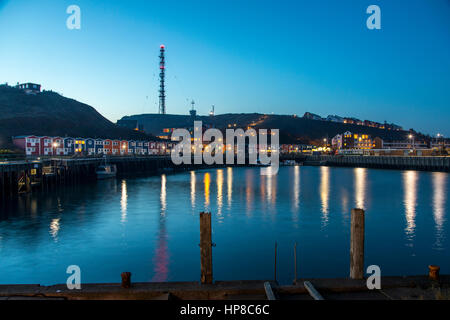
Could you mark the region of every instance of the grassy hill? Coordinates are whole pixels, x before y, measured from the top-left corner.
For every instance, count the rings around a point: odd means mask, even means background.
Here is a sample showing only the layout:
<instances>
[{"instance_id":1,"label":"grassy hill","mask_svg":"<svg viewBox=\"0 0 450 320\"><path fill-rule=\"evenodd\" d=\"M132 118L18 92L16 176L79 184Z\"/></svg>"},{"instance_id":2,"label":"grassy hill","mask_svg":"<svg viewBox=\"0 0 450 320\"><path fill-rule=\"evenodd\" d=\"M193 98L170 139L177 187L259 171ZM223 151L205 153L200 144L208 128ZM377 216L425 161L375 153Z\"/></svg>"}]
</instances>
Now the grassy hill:
<instances>
[{"instance_id":1,"label":"grassy hill","mask_svg":"<svg viewBox=\"0 0 450 320\"><path fill-rule=\"evenodd\" d=\"M105 138L142 139L147 139L151 138L150 136L130 129L120 127L106 119L92 107L72 99L66 98L54 92L46 91L36 95L28 95L22 90L3 85L0 88L0 148L11 147L11 137L18 135L39 135Z\"/></svg>"},{"instance_id":2,"label":"grassy hill","mask_svg":"<svg viewBox=\"0 0 450 320\"><path fill-rule=\"evenodd\" d=\"M331 138L346 131L368 134L374 137L379 137L386 140L405 140L409 132L403 131L394 131L375 128L357 125L306 119L289 115L267 115L256 113L244 113L242 114L223 114L212 117L208 116L197 116L195 120L202 121L203 124L212 125L220 129L227 129L229 124L238 128L246 128L251 125L255 128L264 128L268 129L272 128L280 130L280 143L299 143L310 144L308 143L322 144L322 140L327 137L331 140ZM137 120L139 124L144 125L144 130L149 133L154 134L159 134L163 128L180 128L193 126L193 119L188 115L180 115L142 114L140 115L126 116L121 119L126 120Z\"/></svg>"}]
</instances>

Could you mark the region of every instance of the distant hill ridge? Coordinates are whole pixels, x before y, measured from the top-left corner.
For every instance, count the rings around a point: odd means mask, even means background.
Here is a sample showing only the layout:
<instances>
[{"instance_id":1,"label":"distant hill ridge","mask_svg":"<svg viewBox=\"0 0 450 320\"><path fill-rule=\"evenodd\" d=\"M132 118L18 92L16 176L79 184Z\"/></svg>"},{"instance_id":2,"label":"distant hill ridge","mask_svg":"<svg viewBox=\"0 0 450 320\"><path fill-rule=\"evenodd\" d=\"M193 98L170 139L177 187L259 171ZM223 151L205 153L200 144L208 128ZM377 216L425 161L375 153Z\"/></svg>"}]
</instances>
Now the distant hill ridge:
<instances>
[{"instance_id":1,"label":"distant hill ridge","mask_svg":"<svg viewBox=\"0 0 450 320\"><path fill-rule=\"evenodd\" d=\"M323 139L328 138L330 142L335 135L343 133L347 131L360 134L360 133L369 134L374 138L379 137L385 140L407 140L408 131L399 130L401 131L382 129L354 124L348 124L329 121L314 120L290 115L280 115L253 113L229 113L212 116L196 116L194 120L201 121L206 125L211 125L220 129L225 129L231 127L241 128L245 129L250 126L255 128L276 129L280 129L280 143L288 143L323 144ZM175 128L192 127L194 119L190 115L156 114L142 114L138 115L125 116L120 120L136 120L138 124L143 125L146 132L157 136L165 128Z\"/></svg>"},{"instance_id":2,"label":"distant hill ridge","mask_svg":"<svg viewBox=\"0 0 450 320\"><path fill-rule=\"evenodd\" d=\"M86 104L62 96L57 93L49 91L44 91L36 95L30 94L26 94L23 90L1 84L0 89L0 147L11 147L11 137L19 135L40 135L102 138L143 139L154 139L154 137L149 135L126 128L120 127L105 118L92 107Z\"/></svg>"}]
</instances>

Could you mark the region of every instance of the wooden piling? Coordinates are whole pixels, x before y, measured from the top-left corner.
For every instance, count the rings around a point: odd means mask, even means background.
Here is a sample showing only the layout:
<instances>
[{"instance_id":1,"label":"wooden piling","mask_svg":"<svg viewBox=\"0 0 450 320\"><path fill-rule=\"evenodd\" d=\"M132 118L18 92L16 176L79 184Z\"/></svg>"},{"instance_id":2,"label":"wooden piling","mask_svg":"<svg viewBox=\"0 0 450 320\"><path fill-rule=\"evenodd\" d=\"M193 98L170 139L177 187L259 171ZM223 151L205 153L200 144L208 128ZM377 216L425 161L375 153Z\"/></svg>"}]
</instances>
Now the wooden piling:
<instances>
[{"instance_id":1,"label":"wooden piling","mask_svg":"<svg viewBox=\"0 0 450 320\"><path fill-rule=\"evenodd\" d=\"M365 213L363 209L351 209L351 233L350 256L350 278L355 279L363 279L364 273L364 233L365 228L364 223L365 217Z\"/></svg>"},{"instance_id":2,"label":"wooden piling","mask_svg":"<svg viewBox=\"0 0 450 320\"><path fill-rule=\"evenodd\" d=\"M294 283L296 286L297 282L297 278L298 280L297 273L297 242L295 242L294 247Z\"/></svg>"},{"instance_id":3,"label":"wooden piling","mask_svg":"<svg viewBox=\"0 0 450 320\"><path fill-rule=\"evenodd\" d=\"M212 259L212 247L211 222L211 213L201 212L200 215L200 244L201 266L201 284L212 284L213 280Z\"/></svg>"},{"instance_id":4,"label":"wooden piling","mask_svg":"<svg viewBox=\"0 0 450 320\"><path fill-rule=\"evenodd\" d=\"M277 242L275 242L274 255L274 280L276 283L277 279Z\"/></svg>"},{"instance_id":5,"label":"wooden piling","mask_svg":"<svg viewBox=\"0 0 450 320\"><path fill-rule=\"evenodd\" d=\"M429 265L429 279L434 280L439 280L439 275L440 267L435 265Z\"/></svg>"},{"instance_id":6,"label":"wooden piling","mask_svg":"<svg viewBox=\"0 0 450 320\"><path fill-rule=\"evenodd\" d=\"M131 272L124 272L120 274L122 279L121 286L123 288L130 288L131 286Z\"/></svg>"}]
</instances>

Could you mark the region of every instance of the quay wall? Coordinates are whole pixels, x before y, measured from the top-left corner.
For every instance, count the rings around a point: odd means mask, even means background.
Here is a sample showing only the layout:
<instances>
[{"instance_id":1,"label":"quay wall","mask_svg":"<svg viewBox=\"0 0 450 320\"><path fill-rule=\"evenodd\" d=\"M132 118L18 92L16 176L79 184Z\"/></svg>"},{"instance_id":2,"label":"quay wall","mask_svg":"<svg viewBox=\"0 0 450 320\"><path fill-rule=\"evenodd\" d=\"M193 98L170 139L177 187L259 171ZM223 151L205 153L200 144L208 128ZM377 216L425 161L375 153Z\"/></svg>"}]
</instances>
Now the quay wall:
<instances>
[{"instance_id":1,"label":"quay wall","mask_svg":"<svg viewBox=\"0 0 450 320\"><path fill-rule=\"evenodd\" d=\"M36 190L46 190L53 187L67 184L78 183L96 179L96 168L106 161L102 158L50 158L46 159L5 162L0 162L0 197L10 196L20 193L27 193ZM404 170L417 170L450 172L450 157L384 156L347 156L315 155L281 155L281 161L287 159L293 159L306 165L319 165L349 167L359 167ZM107 163L117 165L118 175L146 173L153 174L167 170L172 171L182 171L186 170L216 167L222 167L223 165L209 166L205 164L201 165L174 165L169 156L148 156L144 157L109 157Z\"/></svg>"},{"instance_id":2,"label":"quay wall","mask_svg":"<svg viewBox=\"0 0 450 320\"><path fill-rule=\"evenodd\" d=\"M302 158L304 165L322 165L348 167L360 167L386 169L409 170L432 171L450 172L450 157L442 157L434 156L430 157L410 156L349 156L311 155Z\"/></svg>"}]
</instances>

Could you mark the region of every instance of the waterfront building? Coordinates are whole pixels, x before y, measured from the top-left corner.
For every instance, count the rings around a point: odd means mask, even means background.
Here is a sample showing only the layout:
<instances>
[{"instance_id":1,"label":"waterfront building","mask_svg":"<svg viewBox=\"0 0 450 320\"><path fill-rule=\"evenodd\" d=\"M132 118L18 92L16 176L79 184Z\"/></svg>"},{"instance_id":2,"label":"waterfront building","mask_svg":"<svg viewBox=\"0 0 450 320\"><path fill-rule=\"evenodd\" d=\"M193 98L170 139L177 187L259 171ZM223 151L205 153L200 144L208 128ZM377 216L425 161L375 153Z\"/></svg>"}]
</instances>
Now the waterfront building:
<instances>
[{"instance_id":1,"label":"waterfront building","mask_svg":"<svg viewBox=\"0 0 450 320\"><path fill-rule=\"evenodd\" d=\"M53 155L52 138L48 136L42 136L44 137L40 137L40 148L39 155L43 155L48 156Z\"/></svg>"},{"instance_id":2,"label":"waterfront building","mask_svg":"<svg viewBox=\"0 0 450 320\"><path fill-rule=\"evenodd\" d=\"M120 155L120 140L115 139L113 140L112 141L112 147L111 149L112 155Z\"/></svg>"},{"instance_id":3,"label":"waterfront building","mask_svg":"<svg viewBox=\"0 0 450 320\"><path fill-rule=\"evenodd\" d=\"M113 141L110 139L106 139L104 140L103 149L103 154L109 155L113 155L112 154Z\"/></svg>"},{"instance_id":4,"label":"waterfront building","mask_svg":"<svg viewBox=\"0 0 450 320\"><path fill-rule=\"evenodd\" d=\"M170 154L172 149L173 149L176 144L176 143L171 142L167 142L166 147L166 153L169 154Z\"/></svg>"},{"instance_id":5,"label":"waterfront building","mask_svg":"<svg viewBox=\"0 0 450 320\"><path fill-rule=\"evenodd\" d=\"M86 138L88 139L85 139L85 151L87 155L94 155L96 154L95 147L95 139L90 138Z\"/></svg>"},{"instance_id":6,"label":"waterfront building","mask_svg":"<svg viewBox=\"0 0 450 320\"><path fill-rule=\"evenodd\" d=\"M126 140L122 140L120 143L120 155L128 155L129 153L129 142Z\"/></svg>"},{"instance_id":7,"label":"waterfront building","mask_svg":"<svg viewBox=\"0 0 450 320\"><path fill-rule=\"evenodd\" d=\"M52 147L53 153L51 154L59 156L64 155L64 139L61 137L53 137L52 140Z\"/></svg>"},{"instance_id":8,"label":"waterfront building","mask_svg":"<svg viewBox=\"0 0 450 320\"><path fill-rule=\"evenodd\" d=\"M66 137L63 139L64 143L64 155L70 155L74 154L75 146L75 139L70 137Z\"/></svg>"},{"instance_id":9,"label":"waterfront building","mask_svg":"<svg viewBox=\"0 0 450 320\"><path fill-rule=\"evenodd\" d=\"M282 144L280 147L280 150L281 154L285 154L289 153L289 149L290 145L286 144Z\"/></svg>"},{"instance_id":10,"label":"waterfront building","mask_svg":"<svg viewBox=\"0 0 450 320\"><path fill-rule=\"evenodd\" d=\"M148 151L149 146L149 142L148 141L144 141L143 144L142 154L145 155L147 155L149 150Z\"/></svg>"},{"instance_id":11,"label":"waterfront building","mask_svg":"<svg viewBox=\"0 0 450 320\"><path fill-rule=\"evenodd\" d=\"M341 134L339 134L334 137L333 137L331 142L332 146L333 149L338 150L343 148L343 135Z\"/></svg>"},{"instance_id":12,"label":"waterfront building","mask_svg":"<svg viewBox=\"0 0 450 320\"><path fill-rule=\"evenodd\" d=\"M158 149L157 153L158 155L162 155L166 154L166 151L167 147L165 142L157 142L157 151Z\"/></svg>"},{"instance_id":13,"label":"waterfront building","mask_svg":"<svg viewBox=\"0 0 450 320\"><path fill-rule=\"evenodd\" d=\"M342 134L339 134L332 138L332 147L337 150L344 149L371 149L374 147L374 143L368 134L358 134L348 131Z\"/></svg>"},{"instance_id":14,"label":"waterfront building","mask_svg":"<svg viewBox=\"0 0 450 320\"><path fill-rule=\"evenodd\" d=\"M430 147L436 149L450 149L450 139L440 138L433 138L430 143Z\"/></svg>"},{"instance_id":15,"label":"waterfront building","mask_svg":"<svg viewBox=\"0 0 450 320\"><path fill-rule=\"evenodd\" d=\"M420 140L415 141L414 139L409 139L407 140L395 141L383 140L382 145L382 149L422 149L428 148L428 144L424 141L418 141Z\"/></svg>"},{"instance_id":16,"label":"waterfront building","mask_svg":"<svg viewBox=\"0 0 450 320\"><path fill-rule=\"evenodd\" d=\"M40 155L40 138L37 136L32 135L30 136L16 136L12 138L13 142L14 145L23 150L25 150L26 155L29 156L36 156Z\"/></svg>"},{"instance_id":17,"label":"waterfront building","mask_svg":"<svg viewBox=\"0 0 450 320\"><path fill-rule=\"evenodd\" d=\"M128 154L135 154L136 152L136 141L132 140L129 140L128 143Z\"/></svg>"},{"instance_id":18,"label":"waterfront building","mask_svg":"<svg viewBox=\"0 0 450 320\"><path fill-rule=\"evenodd\" d=\"M135 154L139 155L143 155L144 153L143 154L144 146L144 142L142 141L136 141L136 145Z\"/></svg>"},{"instance_id":19,"label":"waterfront building","mask_svg":"<svg viewBox=\"0 0 450 320\"><path fill-rule=\"evenodd\" d=\"M158 153L158 149L157 142L153 141L152 140L149 144L148 153L150 155L157 155Z\"/></svg>"},{"instance_id":20,"label":"waterfront building","mask_svg":"<svg viewBox=\"0 0 450 320\"><path fill-rule=\"evenodd\" d=\"M76 138L74 144L75 144L74 153L77 154L85 154L86 152L86 144L85 139L81 138Z\"/></svg>"},{"instance_id":21,"label":"waterfront building","mask_svg":"<svg viewBox=\"0 0 450 320\"><path fill-rule=\"evenodd\" d=\"M99 138L95 139L95 154L97 155L105 153L106 155L106 152L104 152L104 140Z\"/></svg>"}]
</instances>

